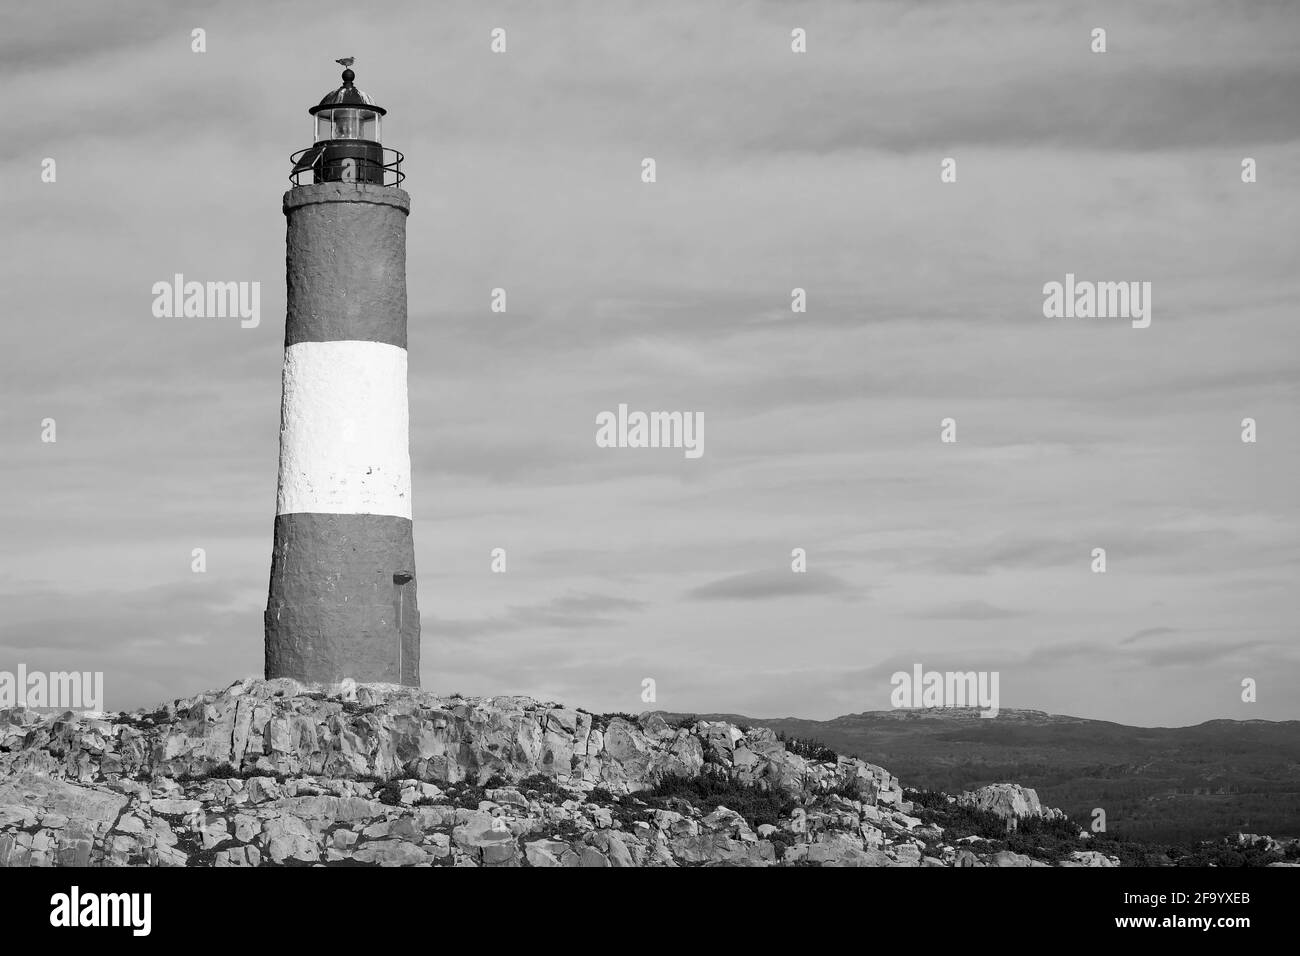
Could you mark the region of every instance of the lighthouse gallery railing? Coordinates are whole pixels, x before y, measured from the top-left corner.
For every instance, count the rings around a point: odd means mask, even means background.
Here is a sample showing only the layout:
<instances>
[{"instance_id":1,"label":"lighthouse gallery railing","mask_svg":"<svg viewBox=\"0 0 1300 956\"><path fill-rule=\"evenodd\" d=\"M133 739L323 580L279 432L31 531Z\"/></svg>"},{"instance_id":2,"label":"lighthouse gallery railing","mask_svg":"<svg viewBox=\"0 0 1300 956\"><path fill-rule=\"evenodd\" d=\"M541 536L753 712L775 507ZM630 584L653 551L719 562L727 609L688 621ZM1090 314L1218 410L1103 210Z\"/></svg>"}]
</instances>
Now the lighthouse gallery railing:
<instances>
[{"instance_id":1,"label":"lighthouse gallery railing","mask_svg":"<svg viewBox=\"0 0 1300 956\"><path fill-rule=\"evenodd\" d=\"M294 186L333 181L366 183L387 186L399 186L406 177L400 166L405 157L400 151L385 147L369 147L366 152L380 155L382 159L361 155L336 156L329 148L330 143L322 142L295 152L289 157L294 166L289 178Z\"/></svg>"}]
</instances>

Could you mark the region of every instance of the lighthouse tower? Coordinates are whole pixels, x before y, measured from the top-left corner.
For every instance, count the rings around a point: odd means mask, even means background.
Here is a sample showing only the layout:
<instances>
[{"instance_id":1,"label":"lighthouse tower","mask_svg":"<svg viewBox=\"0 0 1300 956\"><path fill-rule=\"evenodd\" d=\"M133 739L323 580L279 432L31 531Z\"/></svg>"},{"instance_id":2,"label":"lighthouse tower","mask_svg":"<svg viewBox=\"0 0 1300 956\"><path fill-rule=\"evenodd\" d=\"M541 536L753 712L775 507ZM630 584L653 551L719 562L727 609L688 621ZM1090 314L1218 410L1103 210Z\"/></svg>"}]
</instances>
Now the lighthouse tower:
<instances>
[{"instance_id":1,"label":"lighthouse tower","mask_svg":"<svg viewBox=\"0 0 1300 956\"><path fill-rule=\"evenodd\" d=\"M341 85L311 108L316 143L292 156L291 188L282 198L287 224L287 305L277 507L265 629L265 677L289 677L316 686L336 686L344 680L418 686L420 640L413 546L407 379L406 223L410 196L402 189L401 154L380 144L380 123L387 112L353 85L355 72L345 67Z\"/></svg>"}]
</instances>

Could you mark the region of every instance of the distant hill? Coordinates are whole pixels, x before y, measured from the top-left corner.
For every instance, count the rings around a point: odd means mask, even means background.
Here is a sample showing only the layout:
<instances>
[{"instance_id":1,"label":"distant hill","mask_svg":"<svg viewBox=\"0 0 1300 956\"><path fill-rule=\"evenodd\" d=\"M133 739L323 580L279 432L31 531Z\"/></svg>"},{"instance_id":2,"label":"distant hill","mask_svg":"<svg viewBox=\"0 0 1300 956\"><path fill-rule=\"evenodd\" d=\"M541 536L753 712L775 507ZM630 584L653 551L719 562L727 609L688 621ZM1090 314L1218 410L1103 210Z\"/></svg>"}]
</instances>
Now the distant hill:
<instances>
[{"instance_id":1,"label":"distant hill","mask_svg":"<svg viewBox=\"0 0 1300 956\"><path fill-rule=\"evenodd\" d=\"M843 754L888 767L906 786L954 793L995 782L1012 781L1035 788L1044 804L1061 808L1085 826L1095 807L1105 808L1109 833L1163 843L1218 839L1239 830L1288 837L1300 837L1300 722L1214 720L1182 728L1145 728L1034 711L1004 709L993 719L980 718L976 709L919 709L867 712L821 721L792 718L756 718L732 714L700 714L696 717L771 728L790 737L814 739Z\"/></svg>"}]
</instances>

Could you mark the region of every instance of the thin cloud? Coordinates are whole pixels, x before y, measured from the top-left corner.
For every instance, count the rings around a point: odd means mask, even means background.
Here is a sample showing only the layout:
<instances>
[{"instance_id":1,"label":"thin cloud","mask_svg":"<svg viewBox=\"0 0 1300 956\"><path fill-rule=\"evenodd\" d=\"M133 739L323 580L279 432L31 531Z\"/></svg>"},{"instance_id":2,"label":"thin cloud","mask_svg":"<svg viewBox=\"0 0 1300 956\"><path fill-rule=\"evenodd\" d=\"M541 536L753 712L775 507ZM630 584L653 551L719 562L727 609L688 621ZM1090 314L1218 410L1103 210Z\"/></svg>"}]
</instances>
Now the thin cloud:
<instances>
[{"instance_id":1,"label":"thin cloud","mask_svg":"<svg viewBox=\"0 0 1300 956\"><path fill-rule=\"evenodd\" d=\"M1129 645L1155 637L1160 637L1179 633L1178 629L1167 627L1153 627L1139 630L1125 638L1120 643L1123 645Z\"/></svg>"},{"instance_id":2,"label":"thin cloud","mask_svg":"<svg viewBox=\"0 0 1300 956\"><path fill-rule=\"evenodd\" d=\"M940 620L991 620L1011 618L1021 616L1024 612L1002 608L981 600L968 600L941 605L916 614L917 618Z\"/></svg>"},{"instance_id":3,"label":"thin cloud","mask_svg":"<svg viewBox=\"0 0 1300 956\"><path fill-rule=\"evenodd\" d=\"M701 601L765 601L783 598L805 596L848 595L860 593L859 589L829 572L810 571L797 573L789 570L776 569L740 573L693 588L686 593L686 599Z\"/></svg>"},{"instance_id":4,"label":"thin cloud","mask_svg":"<svg viewBox=\"0 0 1300 956\"><path fill-rule=\"evenodd\" d=\"M422 613L422 630L431 636L465 639L532 629L563 630L582 630L620 625L623 617L641 611L646 605L642 601L615 596L584 593L564 595L543 603L508 607L504 613L477 619L449 619Z\"/></svg>"}]
</instances>

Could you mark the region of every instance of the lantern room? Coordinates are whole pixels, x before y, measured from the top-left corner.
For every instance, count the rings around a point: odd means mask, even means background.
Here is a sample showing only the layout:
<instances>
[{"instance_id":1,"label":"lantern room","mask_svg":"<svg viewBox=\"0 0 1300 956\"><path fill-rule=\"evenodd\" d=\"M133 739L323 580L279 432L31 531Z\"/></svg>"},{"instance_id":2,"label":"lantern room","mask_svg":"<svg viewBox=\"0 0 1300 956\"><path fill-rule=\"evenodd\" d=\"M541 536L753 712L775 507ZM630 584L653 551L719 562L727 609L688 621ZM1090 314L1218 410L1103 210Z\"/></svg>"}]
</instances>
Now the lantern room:
<instances>
[{"instance_id":1,"label":"lantern room","mask_svg":"<svg viewBox=\"0 0 1300 956\"><path fill-rule=\"evenodd\" d=\"M387 111L376 104L372 98L354 85L355 74L351 67L354 58L345 58L339 61L344 67L341 86L325 95L317 105L308 109L314 124L314 145L293 155L294 168L290 178L295 185L304 185L303 175L310 172L312 183L340 181L397 186L404 177L400 170L401 153L384 148L381 142L381 122Z\"/></svg>"},{"instance_id":2,"label":"lantern room","mask_svg":"<svg viewBox=\"0 0 1300 956\"><path fill-rule=\"evenodd\" d=\"M339 88L326 94L317 106L311 108L309 112L316 121L316 142L334 140L360 140L380 143L380 119L387 111L381 107L377 106L369 95L354 86L355 72L348 66L341 75L343 83Z\"/></svg>"},{"instance_id":3,"label":"lantern room","mask_svg":"<svg viewBox=\"0 0 1300 956\"><path fill-rule=\"evenodd\" d=\"M364 140L374 142L380 142L380 117L382 113L378 111L351 107L339 107L327 108L315 107L316 141L335 140Z\"/></svg>"}]
</instances>

